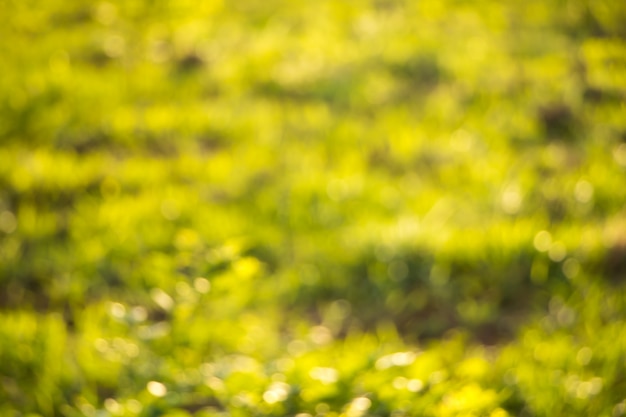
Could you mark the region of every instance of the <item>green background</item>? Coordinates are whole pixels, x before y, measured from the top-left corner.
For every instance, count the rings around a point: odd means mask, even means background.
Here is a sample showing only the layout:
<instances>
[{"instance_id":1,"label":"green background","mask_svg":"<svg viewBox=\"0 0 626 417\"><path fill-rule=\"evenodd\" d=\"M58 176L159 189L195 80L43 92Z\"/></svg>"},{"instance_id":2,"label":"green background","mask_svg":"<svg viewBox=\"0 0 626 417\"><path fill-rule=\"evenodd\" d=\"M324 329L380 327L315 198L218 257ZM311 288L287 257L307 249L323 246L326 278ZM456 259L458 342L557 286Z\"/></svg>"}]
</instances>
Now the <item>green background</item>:
<instances>
[{"instance_id":1,"label":"green background","mask_svg":"<svg viewBox=\"0 0 626 417\"><path fill-rule=\"evenodd\" d=\"M210 1L39 2L2 0L0 18L0 414L10 416L345 416L621 416L626 408L626 2L604 0L446 1Z\"/></svg>"}]
</instances>

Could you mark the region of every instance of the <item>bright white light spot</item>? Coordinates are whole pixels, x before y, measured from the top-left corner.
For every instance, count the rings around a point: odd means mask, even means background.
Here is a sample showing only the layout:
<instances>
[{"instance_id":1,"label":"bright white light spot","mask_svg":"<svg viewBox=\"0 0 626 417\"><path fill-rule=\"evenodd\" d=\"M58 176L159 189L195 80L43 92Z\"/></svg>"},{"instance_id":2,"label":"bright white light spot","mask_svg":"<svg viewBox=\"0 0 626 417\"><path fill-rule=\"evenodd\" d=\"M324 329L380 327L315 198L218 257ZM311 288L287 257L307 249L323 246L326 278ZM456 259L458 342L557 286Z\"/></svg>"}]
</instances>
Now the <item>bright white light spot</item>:
<instances>
[{"instance_id":1,"label":"bright white light spot","mask_svg":"<svg viewBox=\"0 0 626 417\"><path fill-rule=\"evenodd\" d=\"M535 235L533 242L534 246L537 250L541 252L545 252L549 250L552 244L552 239L551 235L548 231L542 230Z\"/></svg>"},{"instance_id":2,"label":"bright white light spot","mask_svg":"<svg viewBox=\"0 0 626 417\"><path fill-rule=\"evenodd\" d=\"M371 400L365 397L358 397L353 400L348 407L346 411L346 417L362 417L371 406Z\"/></svg>"},{"instance_id":3,"label":"bright white light spot","mask_svg":"<svg viewBox=\"0 0 626 417\"><path fill-rule=\"evenodd\" d=\"M331 342L333 338L331 331L327 328L323 326L314 326L311 330L309 336L314 343L321 345L327 344Z\"/></svg>"},{"instance_id":4,"label":"bright white light spot","mask_svg":"<svg viewBox=\"0 0 626 417\"><path fill-rule=\"evenodd\" d=\"M385 355L378 359L375 365L377 369L382 370L389 368L393 366L405 366L409 365L414 362L417 355L413 352L398 352L393 354Z\"/></svg>"},{"instance_id":5,"label":"bright white light spot","mask_svg":"<svg viewBox=\"0 0 626 417\"><path fill-rule=\"evenodd\" d=\"M314 367L309 373L310 377L321 382L326 385L334 383L338 380L339 374L337 370L333 368L325 367Z\"/></svg>"},{"instance_id":6,"label":"bright white light spot","mask_svg":"<svg viewBox=\"0 0 626 417\"><path fill-rule=\"evenodd\" d=\"M582 203L586 203L590 202L593 197L594 193L594 189L593 185L589 182L585 180L581 180L576 184L575 189L575 196L576 200Z\"/></svg>"},{"instance_id":7,"label":"bright white light spot","mask_svg":"<svg viewBox=\"0 0 626 417\"><path fill-rule=\"evenodd\" d=\"M155 381L150 381L147 385L147 389L153 396L158 397L162 397L166 395L167 393L167 389L165 385L159 382Z\"/></svg>"},{"instance_id":8,"label":"bright white light spot","mask_svg":"<svg viewBox=\"0 0 626 417\"><path fill-rule=\"evenodd\" d=\"M122 411L122 407L115 399L109 398L104 401L104 405L107 410L108 411L113 414L117 414L121 412Z\"/></svg>"},{"instance_id":9,"label":"bright white light spot","mask_svg":"<svg viewBox=\"0 0 626 417\"><path fill-rule=\"evenodd\" d=\"M409 365L414 362L416 355L415 353L411 352L397 352L399 353L394 353L391 357L392 364L396 366L405 366Z\"/></svg>"},{"instance_id":10,"label":"bright white light spot","mask_svg":"<svg viewBox=\"0 0 626 417\"><path fill-rule=\"evenodd\" d=\"M162 290L158 288L153 288L150 293L151 297L155 302L158 305L165 310L169 310L174 306L174 301L171 296L170 296Z\"/></svg>"},{"instance_id":11,"label":"bright white light spot","mask_svg":"<svg viewBox=\"0 0 626 417\"><path fill-rule=\"evenodd\" d=\"M370 408L371 404L371 400L365 397L357 397L359 398L355 398L352 402L352 406L355 410L360 411L364 411Z\"/></svg>"},{"instance_id":12,"label":"bright white light spot","mask_svg":"<svg viewBox=\"0 0 626 417\"><path fill-rule=\"evenodd\" d=\"M424 383L419 379L412 379L408 381L407 386L406 386L409 391L414 392L418 392L422 390L424 386Z\"/></svg>"},{"instance_id":13,"label":"bright white light spot","mask_svg":"<svg viewBox=\"0 0 626 417\"><path fill-rule=\"evenodd\" d=\"M204 294L209 292L211 288L211 284L209 280L205 278L201 277L199 277L194 280L194 288L200 293Z\"/></svg>"},{"instance_id":14,"label":"bright white light spot","mask_svg":"<svg viewBox=\"0 0 626 417\"><path fill-rule=\"evenodd\" d=\"M264 401L270 404L283 401L287 398L289 393L290 387L289 385L283 382L274 382L269 388L263 395Z\"/></svg>"},{"instance_id":15,"label":"bright white light spot","mask_svg":"<svg viewBox=\"0 0 626 417\"><path fill-rule=\"evenodd\" d=\"M503 211L509 214L514 214L518 212L521 206L522 202L522 196L520 191L517 186L509 186L503 191L501 198L501 204Z\"/></svg>"},{"instance_id":16,"label":"bright white light spot","mask_svg":"<svg viewBox=\"0 0 626 417\"><path fill-rule=\"evenodd\" d=\"M126 314L126 310L125 306L120 303L115 302L110 304L109 311L111 315L115 318L120 319L124 318Z\"/></svg>"}]
</instances>

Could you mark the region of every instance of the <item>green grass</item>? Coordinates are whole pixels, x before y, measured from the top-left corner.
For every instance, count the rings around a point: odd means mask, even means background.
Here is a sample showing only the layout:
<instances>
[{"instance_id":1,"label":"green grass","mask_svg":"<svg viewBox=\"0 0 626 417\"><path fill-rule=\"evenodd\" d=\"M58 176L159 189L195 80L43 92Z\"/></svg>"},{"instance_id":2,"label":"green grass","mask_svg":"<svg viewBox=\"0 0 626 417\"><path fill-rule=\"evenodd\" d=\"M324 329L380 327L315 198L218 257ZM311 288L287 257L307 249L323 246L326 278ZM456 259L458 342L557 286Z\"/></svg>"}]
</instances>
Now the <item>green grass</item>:
<instances>
[{"instance_id":1,"label":"green grass","mask_svg":"<svg viewBox=\"0 0 626 417\"><path fill-rule=\"evenodd\" d=\"M570 0L495 2L322 1L318 3L271 1L207 2L45 3L5 2L0 22L0 414L11 416L296 416L300 417L425 416L620 416L626 412L626 205L626 8L618 2Z\"/></svg>"}]
</instances>

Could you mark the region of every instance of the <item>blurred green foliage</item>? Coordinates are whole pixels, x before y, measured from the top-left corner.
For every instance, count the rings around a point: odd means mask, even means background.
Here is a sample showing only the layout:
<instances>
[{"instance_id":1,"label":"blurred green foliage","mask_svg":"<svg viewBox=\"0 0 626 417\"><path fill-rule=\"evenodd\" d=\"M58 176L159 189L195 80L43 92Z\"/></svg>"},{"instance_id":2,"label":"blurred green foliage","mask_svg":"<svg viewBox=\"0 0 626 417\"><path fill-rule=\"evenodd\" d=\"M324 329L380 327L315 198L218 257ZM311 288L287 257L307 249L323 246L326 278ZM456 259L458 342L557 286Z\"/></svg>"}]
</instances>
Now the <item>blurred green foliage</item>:
<instances>
[{"instance_id":1,"label":"blurred green foliage","mask_svg":"<svg viewBox=\"0 0 626 417\"><path fill-rule=\"evenodd\" d=\"M296 416L300 417L423 416L620 416L626 412L626 7L620 1L596 0L458 1L241 1L231 5L221 1L22 2L6 0L0 20L0 414L10 416Z\"/></svg>"}]
</instances>

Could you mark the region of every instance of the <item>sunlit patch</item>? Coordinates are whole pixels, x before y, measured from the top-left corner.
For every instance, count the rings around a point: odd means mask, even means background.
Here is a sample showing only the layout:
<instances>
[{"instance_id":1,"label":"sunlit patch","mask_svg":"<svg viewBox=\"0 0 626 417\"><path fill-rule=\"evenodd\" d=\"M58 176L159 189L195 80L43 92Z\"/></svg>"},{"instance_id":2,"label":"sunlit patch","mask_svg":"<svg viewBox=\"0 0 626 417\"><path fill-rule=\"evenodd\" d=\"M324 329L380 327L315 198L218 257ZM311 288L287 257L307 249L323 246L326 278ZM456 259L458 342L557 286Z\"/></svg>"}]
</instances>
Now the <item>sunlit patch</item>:
<instances>
[{"instance_id":1,"label":"sunlit patch","mask_svg":"<svg viewBox=\"0 0 626 417\"><path fill-rule=\"evenodd\" d=\"M542 230L535 235L533 242L534 246L538 251L543 252L547 252L550 248L552 244L552 236L548 231Z\"/></svg>"},{"instance_id":2,"label":"sunlit patch","mask_svg":"<svg viewBox=\"0 0 626 417\"><path fill-rule=\"evenodd\" d=\"M332 333L327 327L323 326L314 326L311 330L309 336L313 342L319 345L324 345L330 343L333 339Z\"/></svg>"},{"instance_id":3,"label":"sunlit patch","mask_svg":"<svg viewBox=\"0 0 626 417\"><path fill-rule=\"evenodd\" d=\"M315 408L315 412L319 415L323 415L329 412L330 410L330 408L328 404L324 403L318 403Z\"/></svg>"},{"instance_id":4,"label":"sunlit patch","mask_svg":"<svg viewBox=\"0 0 626 417\"><path fill-rule=\"evenodd\" d=\"M63 75L69 71L71 67L71 63L69 55L65 50L58 51L50 58L49 63L50 70L54 73L58 75Z\"/></svg>"},{"instance_id":5,"label":"sunlit patch","mask_svg":"<svg viewBox=\"0 0 626 417\"><path fill-rule=\"evenodd\" d=\"M285 372L291 370L295 365L295 363L293 359L289 358L281 358L275 361L275 363L276 369L282 372Z\"/></svg>"},{"instance_id":6,"label":"sunlit patch","mask_svg":"<svg viewBox=\"0 0 626 417\"><path fill-rule=\"evenodd\" d=\"M109 308L109 312L114 318L118 319L122 319L125 317L126 313L126 309L124 305L120 303L114 302L110 304Z\"/></svg>"},{"instance_id":7,"label":"sunlit patch","mask_svg":"<svg viewBox=\"0 0 626 417\"><path fill-rule=\"evenodd\" d=\"M178 230L174 238L174 245L180 250L188 250L193 249L201 244L200 236L198 234L195 230L188 228L185 228Z\"/></svg>"},{"instance_id":8,"label":"sunlit patch","mask_svg":"<svg viewBox=\"0 0 626 417\"><path fill-rule=\"evenodd\" d=\"M94 346L100 353L104 353L108 351L109 350L109 346L108 342L104 339L103 338L99 338L94 341Z\"/></svg>"},{"instance_id":9,"label":"sunlit patch","mask_svg":"<svg viewBox=\"0 0 626 417\"><path fill-rule=\"evenodd\" d=\"M148 315L147 311L144 307L140 306L136 306L131 309L131 316L135 322L142 322L146 320Z\"/></svg>"},{"instance_id":10,"label":"sunlit patch","mask_svg":"<svg viewBox=\"0 0 626 417\"><path fill-rule=\"evenodd\" d=\"M262 263L257 259L253 257L244 257L239 259L233 263L233 270L239 277L244 278L251 278L257 275L261 271L262 267Z\"/></svg>"},{"instance_id":11,"label":"sunlit patch","mask_svg":"<svg viewBox=\"0 0 626 417\"><path fill-rule=\"evenodd\" d=\"M286 383L277 381L271 384L269 388L264 392L263 397L264 401L269 404L273 404L277 402L281 402L287 399L290 390L290 386Z\"/></svg>"},{"instance_id":12,"label":"sunlit patch","mask_svg":"<svg viewBox=\"0 0 626 417\"><path fill-rule=\"evenodd\" d=\"M314 367L309 373L310 377L321 382L326 385L334 383L338 380L339 374L337 370L333 368L325 367Z\"/></svg>"},{"instance_id":13,"label":"sunlit patch","mask_svg":"<svg viewBox=\"0 0 626 417\"><path fill-rule=\"evenodd\" d=\"M17 226L17 221L15 215L11 211L5 210L0 213L0 231L8 234L12 233L16 230Z\"/></svg>"},{"instance_id":14,"label":"sunlit patch","mask_svg":"<svg viewBox=\"0 0 626 417\"><path fill-rule=\"evenodd\" d=\"M129 399L126 403L125 405L128 410L133 413L137 414L141 412L143 408L142 404L138 401L134 399Z\"/></svg>"},{"instance_id":15,"label":"sunlit patch","mask_svg":"<svg viewBox=\"0 0 626 417\"><path fill-rule=\"evenodd\" d=\"M287 346L287 350L291 356L299 356L306 352L308 349L307 345L304 341L296 339L289 342Z\"/></svg>"},{"instance_id":16,"label":"sunlit patch","mask_svg":"<svg viewBox=\"0 0 626 417\"><path fill-rule=\"evenodd\" d=\"M571 396L580 398L581 399L586 399L592 396L594 396L600 393L603 387L603 382L602 378L594 377L589 380L583 380L577 375L569 375L565 380L564 384L566 389Z\"/></svg>"},{"instance_id":17,"label":"sunlit patch","mask_svg":"<svg viewBox=\"0 0 626 417\"><path fill-rule=\"evenodd\" d=\"M591 201L593 197L594 193L594 189L593 185L589 182L585 180L582 180L577 182L574 193L576 200L582 203L587 203Z\"/></svg>"},{"instance_id":18,"label":"sunlit patch","mask_svg":"<svg viewBox=\"0 0 626 417\"><path fill-rule=\"evenodd\" d=\"M371 406L372 404L370 399L366 397L358 397L354 399L349 405L346 411L346 417L358 417L363 416L366 412Z\"/></svg>"},{"instance_id":19,"label":"sunlit patch","mask_svg":"<svg viewBox=\"0 0 626 417\"><path fill-rule=\"evenodd\" d=\"M172 56L172 49L171 45L167 42L163 40L154 40L150 45L148 53L148 58L153 62L158 64L166 62L170 60Z\"/></svg>"},{"instance_id":20,"label":"sunlit patch","mask_svg":"<svg viewBox=\"0 0 626 417\"><path fill-rule=\"evenodd\" d=\"M326 191L331 200L335 201L339 201L343 199L347 195L349 191L349 187L346 181L338 179L333 179L328 183Z\"/></svg>"},{"instance_id":21,"label":"sunlit patch","mask_svg":"<svg viewBox=\"0 0 626 417\"><path fill-rule=\"evenodd\" d=\"M175 201L169 200L163 200L160 206L160 211L163 217L168 220L172 221L178 219L180 216L180 210L178 206Z\"/></svg>"},{"instance_id":22,"label":"sunlit patch","mask_svg":"<svg viewBox=\"0 0 626 417\"><path fill-rule=\"evenodd\" d=\"M214 376L210 376L204 379L204 381L205 385L212 389L214 391L219 392L225 389L225 385L223 381L219 378Z\"/></svg>"},{"instance_id":23,"label":"sunlit patch","mask_svg":"<svg viewBox=\"0 0 626 417\"><path fill-rule=\"evenodd\" d=\"M112 58L116 58L121 56L125 53L126 49L126 42L124 38L120 35L108 35L104 40L103 45L103 49L106 55Z\"/></svg>"},{"instance_id":24,"label":"sunlit patch","mask_svg":"<svg viewBox=\"0 0 626 417\"><path fill-rule=\"evenodd\" d=\"M407 378L401 376L394 378L394 380L392 381L392 385L394 388L399 390L404 389L406 388L408 380Z\"/></svg>"},{"instance_id":25,"label":"sunlit patch","mask_svg":"<svg viewBox=\"0 0 626 417\"><path fill-rule=\"evenodd\" d=\"M447 373L443 370L439 370L434 372L429 375L429 380L428 382L432 385L434 385L444 381L447 377Z\"/></svg>"},{"instance_id":26,"label":"sunlit patch","mask_svg":"<svg viewBox=\"0 0 626 417\"><path fill-rule=\"evenodd\" d=\"M563 260L567 255L567 250L564 244L560 242L553 242L548 251L548 255L551 260L555 262L559 262Z\"/></svg>"},{"instance_id":27,"label":"sunlit patch","mask_svg":"<svg viewBox=\"0 0 626 417\"><path fill-rule=\"evenodd\" d=\"M626 144L622 143L614 148L613 152L613 156L616 162L623 167L626 167Z\"/></svg>"},{"instance_id":28,"label":"sunlit patch","mask_svg":"<svg viewBox=\"0 0 626 417\"><path fill-rule=\"evenodd\" d=\"M579 261L574 258L569 258L563 263L562 270L563 272L566 277L570 279L574 279L580 272L581 268Z\"/></svg>"},{"instance_id":29,"label":"sunlit patch","mask_svg":"<svg viewBox=\"0 0 626 417\"><path fill-rule=\"evenodd\" d=\"M138 329L138 334L140 338L147 339L157 339L169 335L171 330L171 326L166 322L161 322L151 325L147 326L143 326Z\"/></svg>"},{"instance_id":30,"label":"sunlit patch","mask_svg":"<svg viewBox=\"0 0 626 417\"><path fill-rule=\"evenodd\" d=\"M577 352L576 359L579 364L584 366L589 364L592 358L593 354L593 352L591 348L587 347L583 347Z\"/></svg>"},{"instance_id":31,"label":"sunlit patch","mask_svg":"<svg viewBox=\"0 0 626 417\"><path fill-rule=\"evenodd\" d=\"M626 412L626 399L624 399L613 407L613 415L614 417L618 417L624 415Z\"/></svg>"},{"instance_id":32,"label":"sunlit patch","mask_svg":"<svg viewBox=\"0 0 626 417\"><path fill-rule=\"evenodd\" d=\"M457 152L463 153L471 151L475 141L473 135L465 129L458 129L451 135L450 142L452 149Z\"/></svg>"},{"instance_id":33,"label":"sunlit patch","mask_svg":"<svg viewBox=\"0 0 626 417\"><path fill-rule=\"evenodd\" d=\"M107 2L102 2L96 6L94 11L95 19L100 23L104 25L110 25L114 23L117 17L117 9L115 5L111 3Z\"/></svg>"},{"instance_id":34,"label":"sunlit patch","mask_svg":"<svg viewBox=\"0 0 626 417\"><path fill-rule=\"evenodd\" d=\"M195 290L202 294L205 294L209 292L211 288L211 284L209 280L205 278L201 277L199 277L194 280L193 286L194 285Z\"/></svg>"},{"instance_id":35,"label":"sunlit patch","mask_svg":"<svg viewBox=\"0 0 626 417\"><path fill-rule=\"evenodd\" d=\"M411 392L418 392L422 390L424 386L424 382L419 379L411 379L407 382L406 387L406 389Z\"/></svg>"},{"instance_id":36,"label":"sunlit patch","mask_svg":"<svg viewBox=\"0 0 626 417\"><path fill-rule=\"evenodd\" d=\"M392 354L386 355L381 357L377 360L375 365L377 369L382 370L389 368L393 366L407 366L413 363L418 355L414 352L398 352Z\"/></svg>"},{"instance_id":37,"label":"sunlit patch","mask_svg":"<svg viewBox=\"0 0 626 417\"><path fill-rule=\"evenodd\" d=\"M175 288L177 294L182 297L189 297L193 295L193 291L191 287L187 282L184 281L180 281L176 283Z\"/></svg>"},{"instance_id":38,"label":"sunlit patch","mask_svg":"<svg viewBox=\"0 0 626 417\"><path fill-rule=\"evenodd\" d=\"M392 385L396 390L403 390L405 389L411 392L418 392L422 390L424 386L424 382L419 379L410 379L401 376L393 379Z\"/></svg>"},{"instance_id":39,"label":"sunlit patch","mask_svg":"<svg viewBox=\"0 0 626 417\"><path fill-rule=\"evenodd\" d=\"M123 409L122 405L118 403L115 399L111 398L107 398L104 402L104 407L105 405L106 410L113 414L117 414L122 412L124 410Z\"/></svg>"},{"instance_id":40,"label":"sunlit patch","mask_svg":"<svg viewBox=\"0 0 626 417\"><path fill-rule=\"evenodd\" d=\"M79 405L79 408L84 415L89 416L94 416L95 414L95 408L92 404L86 403L82 403L84 404Z\"/></svg>"},{"instance_id":41,"label":"sunlit patch","mask_svg":"<svg viewBox=\"0 0 626 417\"><path fill-rule=\"evenodd\" d=\"M484 389L476 383L472 383L456 391L446 394L441 405L442 414L447 415L466 415L485 414L484 411L496 408L497 400L497 394L492 390Z\"/></svg>"},{"instance_id":42,"label":"sunlit patch","mask_svg":"<svg viewBox=\"0 0 626 417\"><path fill-rule=\"evenodd\" d=\"M130 342L125 345L125 349L124 349L127 356L131 358L136 358L139 354L140 351L138 346L135 344Z\"/></svg>"},{"instance_id":43,"label":"sunlit patch","mask_svg":"<svg viewBox=\"0 0 626 417\"><path fill-rule=\"evenodd\" d=\"M507 417L510 415L503 409L498 407L489 414L489 417Z\"/></svg>"},{"instance_id":44,"label":"sunlit patch","mask_svg":"<svg viewBox=\"0 0 626 417\"><path fill-rule=\"evenodd\" d=\"M164 310L169 311L174 305L174 301L172 297L165 292L159 288L154 288L150 291L150 295L154 302L158 305Z\"/></svg>"},{"instance_id":45,"label":"sunlit patch","mask_svg":"<svg viewBox=\"0 0 626 417\"><path fill-rule=\"evenodd\" d=\"M150 381L147 385L147 389L149 393L156 397L162 397L166 395L167 393L167 389L165 385L159 382L155 381Z\"/></svg>"},{"instance_id":46,"label":"sunlit patch","mask_svg":"<svg viewBox=\"0 0 626 417\"><path fill-rule=\"evenodd\" d=\"M513 185L506 188L502 194L500 203L503 211L509 214L514 214L518 212L522 204L522 195L518 187Z\"/></svg>"}]
</instances>

